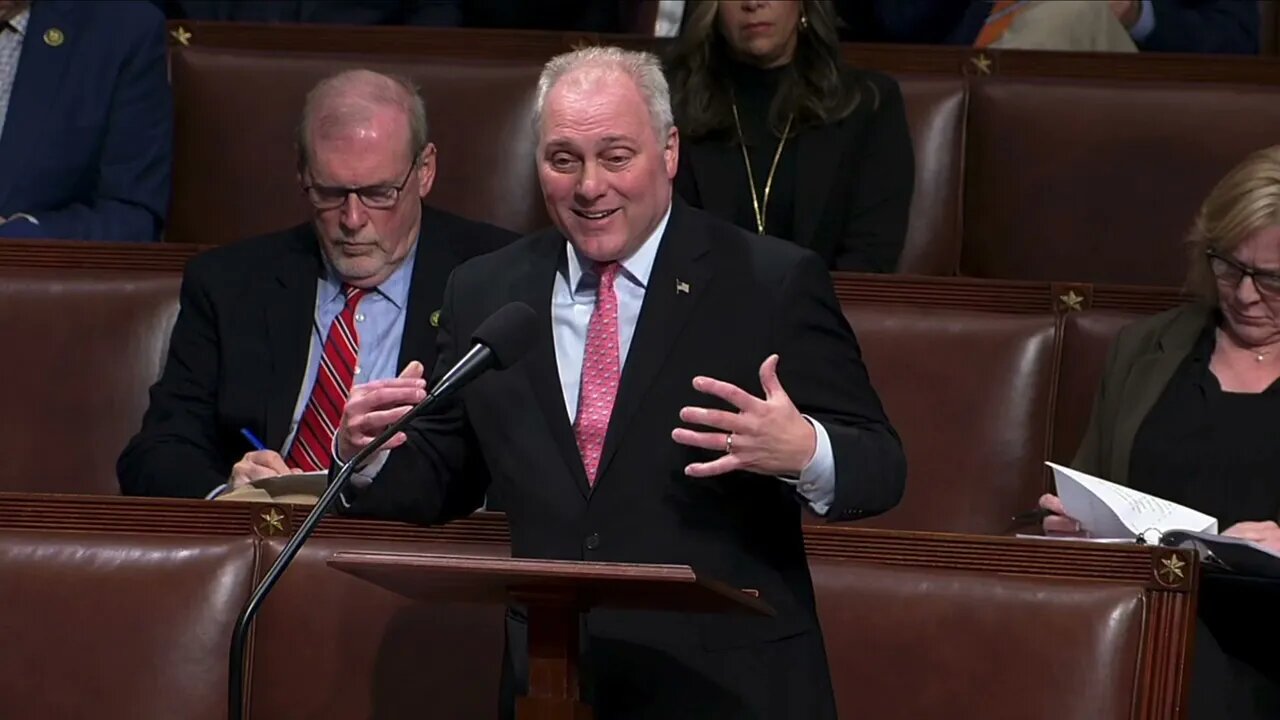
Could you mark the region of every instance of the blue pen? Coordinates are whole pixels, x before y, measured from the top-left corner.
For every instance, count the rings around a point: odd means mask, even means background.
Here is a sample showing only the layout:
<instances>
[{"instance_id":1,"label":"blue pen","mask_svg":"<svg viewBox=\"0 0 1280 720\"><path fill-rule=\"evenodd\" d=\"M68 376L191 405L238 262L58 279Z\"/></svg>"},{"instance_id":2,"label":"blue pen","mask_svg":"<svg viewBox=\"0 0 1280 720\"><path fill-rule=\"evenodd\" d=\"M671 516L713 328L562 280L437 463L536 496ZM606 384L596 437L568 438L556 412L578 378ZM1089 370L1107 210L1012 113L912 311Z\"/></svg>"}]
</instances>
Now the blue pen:
<instances>
[{"instance_id":1,"label":"blue pen","mask_svg":"<svg viewBox=\"0 0 1280 720\"><path fill-rule=\"evenodd\" d=\"M247 428L241 428L240 432L253 446L257 450L267 450L266 446Z\"/></svg>"}]
</instances>

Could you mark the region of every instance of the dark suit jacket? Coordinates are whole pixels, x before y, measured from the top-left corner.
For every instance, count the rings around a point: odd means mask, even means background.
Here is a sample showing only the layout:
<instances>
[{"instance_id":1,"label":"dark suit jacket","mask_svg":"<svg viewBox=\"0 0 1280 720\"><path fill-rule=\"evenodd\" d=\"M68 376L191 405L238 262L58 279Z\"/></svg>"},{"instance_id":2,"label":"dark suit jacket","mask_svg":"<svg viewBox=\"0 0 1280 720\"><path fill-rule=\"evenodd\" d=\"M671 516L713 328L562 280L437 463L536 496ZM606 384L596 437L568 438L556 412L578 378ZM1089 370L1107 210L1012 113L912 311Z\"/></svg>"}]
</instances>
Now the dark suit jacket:
<instances>
[{"instance_id":1,"label":"dark suit jacket","mask_svg":"<svg viewBox=\"0 0 1280 720\"><path fill-rule=\"evenodd\" d=\"M268 448L280 450L287 436L307 363L318 276L324 271L321 253L312 225L304 224L283 232L210 250L190 260L181 288L181 310L172 333L166 365L159 381L151 389L151 401L138 434L132 439L118 461L117 470L122 491L128 495L201 497L226 480L233 464L252 449L239 434L240 427L253 430ZM511 232L424 207L398 366L417 358L430 368L435 360L436 330L429 317L438 308L449 273L462 261L505 245L516 237Z\"/></svg>"},{"instance_id":2,"label":"dark suit jacket","mask_svg":"<svg viewBox=\"0 0 1280 720\"><path fill-rule=\"evenodd\" d=\"M367 25L395 25L410 24L443 27L453 27L461 24L460 0L273 0L254 2L242 0L151 0L172 20L218 21L229 22Z\"/></svg>"},{"instance_id":3,"label":"dark suit jacket","mask_svg":"<svg viewBox=\"0 0 1280 720\"><path fill-rule=\"evenodd\" d=\"M1175 52L1257 54L1260 50L1259 28L1260 22L1258 2L1229 0L1152 0L1156 25L1150 36L1138 44L1139 50Z\"/></svg>"},{"instance_id":4,"label":"dark suit jacket","mask_svg":"<svg viewBox=\"0 0 1280 720\"><path fill-rule=\"evenodd\" d=\"M841 34L843 40L862 42L890 42L973 45L990 12L991 3L986 0L836 0L839 14L847 27ZM1144 51L1257 54L1260 48L1258 3L1249 0L1152 0L1157 25L1151 35L1137 46Z\"/></svg>"},{"instance_id":5,"label":"dark suit jacket","mask_svg":"<svg viewBox=\"0 0 1280 720\"><path fill-rule=\"evenodd\" d=\"M162 15L147 2L122 0L104 3L54 0L33 2L0 145L0 217L23 211L39 219L39 226L20 220L0 225L0 237L26 237L137 241L159 240L168 208L172 159L173 103L167 76L165 24ZM56 30L62 34L59 45L45 37Z\"/></svg>"},{"instance_id":6,"label":"dark suit jacket","mask_svg":"<svg viewBox=\"0 0 1280 720\"><path fill-rule=\"evenodd\" d=\"M802 130L796 138L797 186L794 191L793 241L816 252L829 269L872 272L894 272L904 244L914 180L914 155L900 87L893 79L877 72L845 69L844 81L862 89L862 100L850 115L836 123ZM740 205L750 207L751 197L735 191L738 176L745 172L739 145L722 139L683 140L676 189L686 202L730 221Z\"/></svg>"},{"instance_id":7,"label":"dark suit jacket","mask_svg":"<svg viewBox=\"0 0 1280 720\"><path fill-rule=\"evenodd\" d=\"M1073 468L1124 485L1128 485L1131 450L1138 430L1180 365L1190 352L1214 310L1209 306L1196 303L1182 306L1136 322L1124 328L1113 343L1085 435L1072 464Z\"/></svg>"},{"instance_id":8,"label":"dark suit jacket","mask_svg":"<svg viewBox=\"0 0 1280 720\"><path fill-rule=\"evenodd\" d=\"M781 353L780 379L798 408L821 421L831 437L838 480L830 518L842 520L873 515L895 506L904 488L905 462L900 441L886 418L822 263L815 255L786 242L757 236L676 202L657 256L623 373L594 488L589 490L559 383L549 311L555 275L566 254L566 240L558 231L545 231L459 267L449 282L442 318L437 376L468 349L472 333L485 318L508 302L523 301L540 315L535 347L514 367L480 377L449 408L414 421L405 447L392 451L374 482L354 502L352 512L433 524L467 477L457 470L470 455L483 454L509 519L514 556L584 560L687 564L738 587L756 588L777 611L776 619L594 611L587 620L590 646L587 693L594 692L599 717L833 718L834 708L801 533L801 501L792 488L775 478L743 473L712 479L692 479L682 473L688 463L719 456L678 445L670 438L681 407L710 403L690 385L696 374L718 377L762 397L757 367L772 351Z\"/></svg>"}]
</instances>

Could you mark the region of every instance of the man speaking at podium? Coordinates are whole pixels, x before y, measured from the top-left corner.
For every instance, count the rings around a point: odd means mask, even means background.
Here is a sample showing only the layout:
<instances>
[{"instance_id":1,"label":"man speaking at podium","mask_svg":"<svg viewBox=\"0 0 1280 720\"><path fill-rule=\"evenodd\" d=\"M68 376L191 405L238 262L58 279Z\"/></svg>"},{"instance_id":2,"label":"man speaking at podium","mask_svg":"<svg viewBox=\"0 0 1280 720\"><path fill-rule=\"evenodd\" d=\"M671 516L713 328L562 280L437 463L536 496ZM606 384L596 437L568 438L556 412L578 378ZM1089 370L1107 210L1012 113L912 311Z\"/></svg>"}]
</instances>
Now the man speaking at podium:
<instances>
[{"instance_id":1,"label":"man speaking at podium","mask_svg":"<svg viewBox=\"0 0 1280 720\"><path fill-rule=\"evenodd\" d=\"M836 521L864 517L890 509L902 495L906 464L819 257L786 242L751 234L671 199L679 149L666 83L655 56L613 48L589 48L553 58L541 73L536 100L537 167L553 228L461 265L448 282L442 313L436 378L461 357L477 324L508 302L523 301L540 315L533 350L512 368L480 377L444 409L420 417L362 469L344 502L351 513L430 524L441 520L457 498L479 496L463 466L482 455L493 477L488 492L508 514L514 557L685 564L736 587L754 588L778 612L773 618L601 610L587 615L582 691L600 718L833 718L835 707L803 544L800 513L805 508ZM349 458L424 396L424 381L412 370L401 377L353 387L336 439L339 460ZM524 686L522 628L511 616L503 712L510 713L510 693Z\"/></svg>"}]
</instances>

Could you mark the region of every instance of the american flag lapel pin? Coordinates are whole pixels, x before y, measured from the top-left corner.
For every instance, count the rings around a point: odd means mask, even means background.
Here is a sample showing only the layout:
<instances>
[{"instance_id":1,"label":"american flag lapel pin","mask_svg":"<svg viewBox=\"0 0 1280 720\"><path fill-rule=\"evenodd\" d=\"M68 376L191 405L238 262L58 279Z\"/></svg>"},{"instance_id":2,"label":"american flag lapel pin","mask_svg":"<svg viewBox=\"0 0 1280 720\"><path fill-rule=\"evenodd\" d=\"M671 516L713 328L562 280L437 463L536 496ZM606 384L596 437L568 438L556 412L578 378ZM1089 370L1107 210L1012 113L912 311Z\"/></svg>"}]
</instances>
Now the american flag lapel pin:
<instances>
[{"instance_id":1,"label":"american flag lapel pin","mask_svg":"<svg viewBox=\"0 0 1280 720\"><path fill-rule=\"evenodd\" d=\"M682 280L676 279L676 290L677 294L689 294L690 290L690 285Z\"/></svg>"}]
</instances>

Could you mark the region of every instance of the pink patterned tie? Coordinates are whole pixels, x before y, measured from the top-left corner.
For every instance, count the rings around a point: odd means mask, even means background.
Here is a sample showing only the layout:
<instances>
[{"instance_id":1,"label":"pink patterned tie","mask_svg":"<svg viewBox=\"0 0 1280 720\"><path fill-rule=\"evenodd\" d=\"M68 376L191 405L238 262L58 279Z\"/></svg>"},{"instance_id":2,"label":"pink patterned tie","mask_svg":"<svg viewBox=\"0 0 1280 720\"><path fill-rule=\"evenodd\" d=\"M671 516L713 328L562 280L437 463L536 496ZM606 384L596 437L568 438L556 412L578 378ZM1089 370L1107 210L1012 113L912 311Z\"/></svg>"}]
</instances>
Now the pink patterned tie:
<instances>
[{"instance_id":1,"label":"pink patterned tie","mask_svg":"<svg viewBox=\"0 0 1280 720\"><path fill-rule=\"evenodd\" d=\"M617 297L613 286L621 266L616 262L599 265L600 279L594 308L588 325L581 378L578 410L574 425L575 438L582 458L589 485L594 486L606 434L619 382L620 371Z\"/></svg>"}]
</instances>

